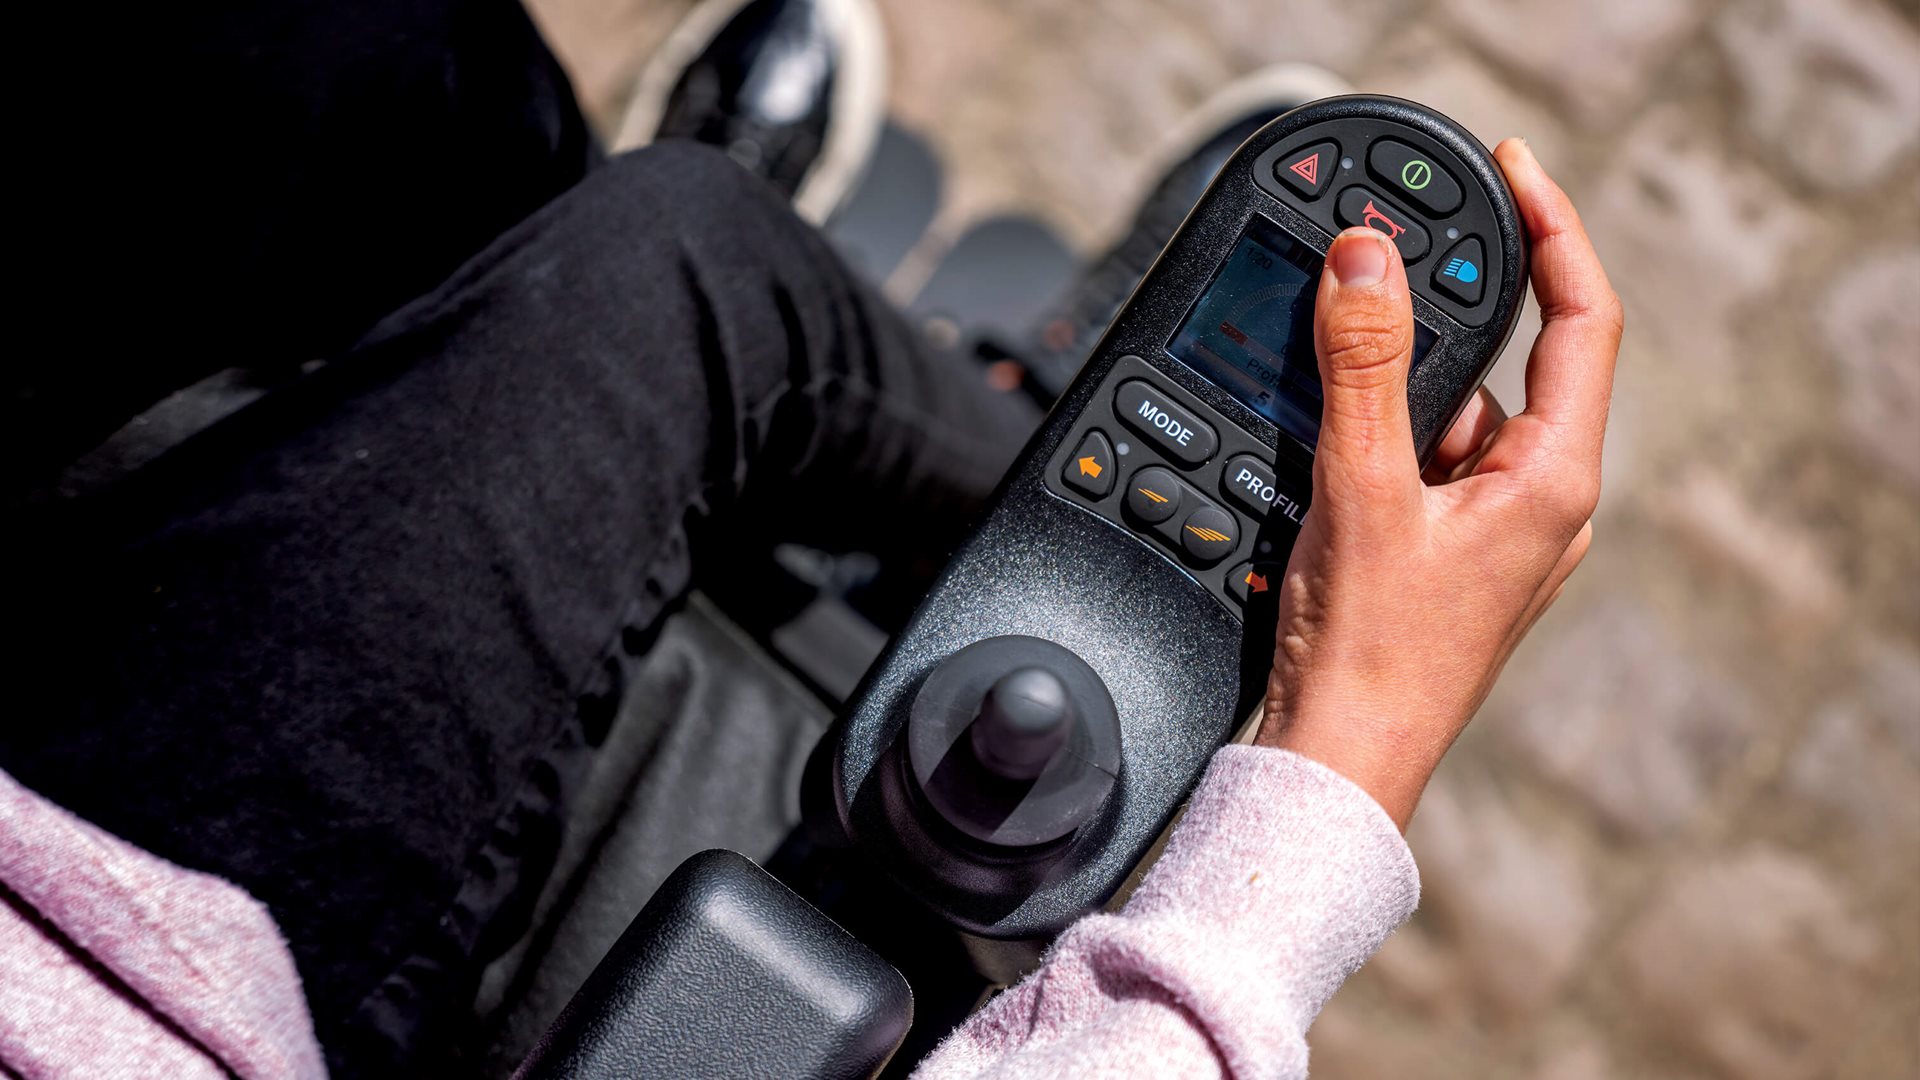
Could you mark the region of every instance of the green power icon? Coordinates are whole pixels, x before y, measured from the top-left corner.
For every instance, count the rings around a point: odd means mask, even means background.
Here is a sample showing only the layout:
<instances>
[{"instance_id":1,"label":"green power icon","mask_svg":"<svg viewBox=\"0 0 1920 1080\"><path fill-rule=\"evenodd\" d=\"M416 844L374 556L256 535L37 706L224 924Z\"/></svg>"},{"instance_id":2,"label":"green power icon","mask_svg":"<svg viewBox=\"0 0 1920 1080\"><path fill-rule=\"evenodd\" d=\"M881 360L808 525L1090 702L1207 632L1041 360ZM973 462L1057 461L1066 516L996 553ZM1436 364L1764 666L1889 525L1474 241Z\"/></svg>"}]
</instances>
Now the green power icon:
<instances>
[{"instance_id":1,"label":"green power icon","mask_svg":"<svg viewBox=\"0 0 1920 1080\"><path fill-rule=\"evenodd\" d=\"M1423 189L1431 182L1432 170L1429 164L1423 160L1415 159L1407 162L1403 167L1401 174L1402 183L1406 189L1415 191Z\"/></svg>"}]
</instances>

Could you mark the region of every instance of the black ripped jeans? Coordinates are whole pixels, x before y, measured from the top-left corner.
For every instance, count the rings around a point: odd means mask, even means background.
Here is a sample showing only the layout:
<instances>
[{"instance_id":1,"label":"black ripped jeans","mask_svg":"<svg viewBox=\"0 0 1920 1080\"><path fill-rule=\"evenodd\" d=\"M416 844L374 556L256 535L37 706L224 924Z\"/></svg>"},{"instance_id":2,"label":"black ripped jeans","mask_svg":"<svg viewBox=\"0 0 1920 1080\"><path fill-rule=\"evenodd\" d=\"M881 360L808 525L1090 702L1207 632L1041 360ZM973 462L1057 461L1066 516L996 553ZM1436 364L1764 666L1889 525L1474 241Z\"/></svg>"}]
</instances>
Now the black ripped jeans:
<instances>
[{"instance_id":1,"label":"black ripped jeans","mask_svg":"<svg viewBox=\"0 0 1920 1080\"><path fill-rule=\"evenodd\" d=\"M38 302L102 346L10 375L10 410L24 417L12 497L25 540L10 611L9 679L23 705L0 733L0 768L83 817L175 863L228 877L266 903L290 940L330 1062L340 1076L400 1071L468 1001L483 959L517 935L552 860L573 776L611 716L621 673L609 654L645 633L701 567L707 538L750 532L828 543L885 534L875 521L909 521L925 543L950 539L996 483L1031 421L958 363L925 360L908 328L769 191L717 152L668 144L597 164L563 77L520 10L500 0L369 2L177 11L126 79L148 78L126 145L170 148L166 179L132 186L80 227L111 232L146 279L132 303L152 321L81 317L104 268L63 252L83 277L42 281ZM168 388L239 361L291 362L328 360L107 488L69 499L49 495L43 471ZM91 175L59 196L77 204L100 194ZM171 44L204 62L175 70L163 61ZM92 168L98 155L77 153L48 169ZM161 197L187 191L191 222Z\"/></svg>"}]
</instances>

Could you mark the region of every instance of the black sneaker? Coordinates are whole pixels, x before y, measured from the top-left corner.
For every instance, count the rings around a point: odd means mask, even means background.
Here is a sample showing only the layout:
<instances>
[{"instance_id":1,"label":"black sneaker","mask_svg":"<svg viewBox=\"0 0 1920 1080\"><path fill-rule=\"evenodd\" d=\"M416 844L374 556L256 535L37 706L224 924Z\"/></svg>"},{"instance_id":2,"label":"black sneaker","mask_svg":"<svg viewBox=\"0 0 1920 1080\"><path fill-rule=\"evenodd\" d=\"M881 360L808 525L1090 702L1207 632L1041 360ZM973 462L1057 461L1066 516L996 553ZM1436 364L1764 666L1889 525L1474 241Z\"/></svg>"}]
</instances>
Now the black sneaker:
<instances>
[{"instance_id":1,"label":"black sneaker","mask_svg":"<svg viewBox=\"0 0 1920 1080\"><path fill-rule=\"evenodd\" d=\"M688 138L716 146L787 194L801 216L817 224L825 222L852 191L869 158L884 119L885 43L873 0L702 0L653 55L641 76L615 146L625 148L664 138Z\"/></svg>"},{"instance_id":2,"label":"black sneaker","mask_svg":"<svg viewBox=\"0 0 1920 1080\"><path fill-rule=\"evenodd\" d=\"M1307 65L1281 64L1258 70L1224 87L1190 115L1168 140L1160 160L1167 164L1161 178L1144 200L1129 232L1111 249L1089 265L1050 313L1040 319L1025 352L1027 372L1039 396L1051 401L1069 384L1104 331L1225 162L1244 141L1271 120L1311 100L1352 92L1350 87L1328 71Z\"/></svg>"}]
</instances>

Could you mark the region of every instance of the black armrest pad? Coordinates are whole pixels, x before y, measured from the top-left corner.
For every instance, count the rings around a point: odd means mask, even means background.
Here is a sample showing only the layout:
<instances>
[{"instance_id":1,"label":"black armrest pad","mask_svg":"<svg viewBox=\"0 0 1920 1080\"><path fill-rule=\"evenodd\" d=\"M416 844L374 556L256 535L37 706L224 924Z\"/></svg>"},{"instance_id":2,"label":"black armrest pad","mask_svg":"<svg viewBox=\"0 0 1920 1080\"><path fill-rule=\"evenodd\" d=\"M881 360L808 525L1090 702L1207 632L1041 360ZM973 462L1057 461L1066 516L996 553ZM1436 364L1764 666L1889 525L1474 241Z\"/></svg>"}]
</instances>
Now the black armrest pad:
<instances>
[{"instance_id":1,"label":"black armrest pad","mask_svg":"<svg viewBox=\"0 0 1920 1080\"><path fill-rule=\"evenodd\" d=\"M873 1075L903 1040L912 1019L912 992L898 971L744 856L714 849L692 856L671 874L586 981L515 1076L520 1080L687 1076L711 1077L854 1078Z\"/></svg>"}]
</instances>

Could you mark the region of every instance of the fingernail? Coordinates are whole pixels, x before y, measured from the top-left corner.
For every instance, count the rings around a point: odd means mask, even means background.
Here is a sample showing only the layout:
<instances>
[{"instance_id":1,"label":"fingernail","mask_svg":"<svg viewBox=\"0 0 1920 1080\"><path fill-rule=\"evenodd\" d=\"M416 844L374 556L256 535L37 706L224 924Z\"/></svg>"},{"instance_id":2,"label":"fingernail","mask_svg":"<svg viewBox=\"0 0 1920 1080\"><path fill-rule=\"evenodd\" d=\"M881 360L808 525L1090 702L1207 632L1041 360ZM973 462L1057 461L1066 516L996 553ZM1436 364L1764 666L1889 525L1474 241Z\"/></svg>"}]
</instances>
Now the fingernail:
<instances>
[{"instance_id":1,"label":"fingernail","mask_svg":"<svg viewBox=\"0 0 1920 1080\"><path fill-rule=\"evenodd\" d=\"M1371 286L1384 279L1388 264L1387 238L1375 230L1355 227L1337 237L1328 260L1336 279L1342 286L1353 287Z\"/></svg>"}]
</instances>

